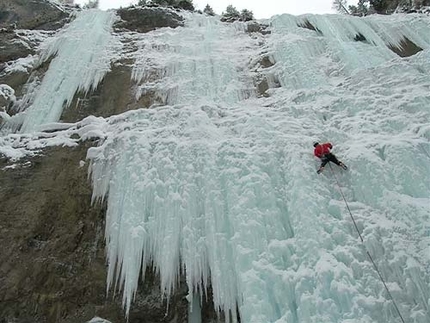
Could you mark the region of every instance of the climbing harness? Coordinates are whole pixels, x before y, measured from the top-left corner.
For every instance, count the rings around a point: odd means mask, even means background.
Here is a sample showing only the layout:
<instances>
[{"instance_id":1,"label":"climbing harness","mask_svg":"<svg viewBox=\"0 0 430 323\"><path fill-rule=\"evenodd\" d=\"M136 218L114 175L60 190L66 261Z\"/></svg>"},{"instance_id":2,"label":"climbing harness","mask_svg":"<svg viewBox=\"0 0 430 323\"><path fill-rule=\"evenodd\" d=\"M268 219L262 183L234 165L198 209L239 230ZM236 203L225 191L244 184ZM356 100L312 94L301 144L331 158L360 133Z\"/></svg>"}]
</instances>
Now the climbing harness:
<instances>
[{"instance_id":1,"label":"climbing harness","mask_svg":"<svg viewBox=\"0 0 430 323\"><path fill-rule=\"evenodd\" d=\"M344 194L342 190L337 177L330 163L329 164L330 168L333 175L335 179L340 193L344 201L351 218L355 228L358 234L366 253L385 288L388 294L390 299L391 299L398 314L402 322L402 323L406 323L391 293L388 288L386 283L379 270L377 266L369 252L367 250L364 244L364 240L359 230L356 222L353 216L351 211Z\"/></svg>"}]
</instances>

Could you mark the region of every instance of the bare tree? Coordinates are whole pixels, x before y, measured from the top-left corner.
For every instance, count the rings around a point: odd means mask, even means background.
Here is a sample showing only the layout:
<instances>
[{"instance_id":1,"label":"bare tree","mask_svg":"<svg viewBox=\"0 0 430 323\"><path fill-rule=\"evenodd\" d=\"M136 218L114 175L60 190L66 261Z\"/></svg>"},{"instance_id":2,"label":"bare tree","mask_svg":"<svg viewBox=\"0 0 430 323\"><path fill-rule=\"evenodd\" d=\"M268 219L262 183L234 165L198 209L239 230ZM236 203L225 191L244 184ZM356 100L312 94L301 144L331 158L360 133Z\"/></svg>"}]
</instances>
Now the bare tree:
<instances>
[{"instance_id":1,"label":"bare tree","mask_svg":"<svg viewBox=\"0 0 430 323\"><path fill-rule=\"evenodd\" d=\"M369 8L368 0L359 0L357 4L358 5L351 5L348 7L350 14L358 16L364 16L368 14Z\"/></svg>"},{"instance_id":2,"label":"bare tree","mask_svg":"<svg viewBox=\"0 0 430 323\"><path fill-rule=\"evenodd\" d=\"M332 8L337 12L343 14L349 14L349 12L347 8L347 0L333 0L332 4Z\"/></svg>"}]
</instances>

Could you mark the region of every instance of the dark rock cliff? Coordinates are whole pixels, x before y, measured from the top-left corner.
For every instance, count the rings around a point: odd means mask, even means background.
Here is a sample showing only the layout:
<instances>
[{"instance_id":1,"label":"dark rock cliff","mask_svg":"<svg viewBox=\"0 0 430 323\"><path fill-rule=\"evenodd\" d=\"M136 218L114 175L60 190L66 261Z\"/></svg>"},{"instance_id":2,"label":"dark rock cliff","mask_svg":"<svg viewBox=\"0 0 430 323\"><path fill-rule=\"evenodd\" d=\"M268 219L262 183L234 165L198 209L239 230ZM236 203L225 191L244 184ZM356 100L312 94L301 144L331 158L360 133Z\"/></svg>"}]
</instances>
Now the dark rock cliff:
<instances>
[{"instance_id":1,"label":"dark rock cliff","mask_svg":"<svg viewBox=\"0 0 430 323\"><path fill-rule=\"evenodd\" d=\"M53 148L45 150L43 155L27 160L22 160L16 168L3 169L7 164L3 161L0 176L0 200L2 204L0 211L0 242L3 248L0 257L0 322L85 322L97 315L113 322L125 322L120 296L114 298L106 296L106 269L104 253L104 207L100 205L91 205L91 187L87 177L86 150L92 143L86 143L76 148ZM129 322L186 322L187 312L186 290L183 283L171 300L168 312L159 292L157 277L150 274L144 285L139 287L136 301L130 313Z\"/></svg>"},{"instance_id":2,"label":"dark rock cliff","mask_svg":"<svg viewBox=\"0 0 430 323\"><path fill-rule=\"evenodd\" d=\"M51 2L44 0L31 1L25 0L3 0L0 4L0 28L7 28L11 26L20 29L31 29L54 30L63 26L66 22L69 15L66 10L63 10Z\"/></svg>"},{"instance_id":3,"label":"dark rock cliff","mask_svg":"<svg viewBox=\"0 0 430 323\"><path fill-rule=\"evenodd\" d=\"M121 19L121 20L117 25L118 28L122 28L133 31L142 32L147 32L156 29L156 28L167 27L175 28L183 25L183 18L172 11L164 9L160 7L131 7L133 8L121 9L117 11Z\"/></svg>"}]
</instances>

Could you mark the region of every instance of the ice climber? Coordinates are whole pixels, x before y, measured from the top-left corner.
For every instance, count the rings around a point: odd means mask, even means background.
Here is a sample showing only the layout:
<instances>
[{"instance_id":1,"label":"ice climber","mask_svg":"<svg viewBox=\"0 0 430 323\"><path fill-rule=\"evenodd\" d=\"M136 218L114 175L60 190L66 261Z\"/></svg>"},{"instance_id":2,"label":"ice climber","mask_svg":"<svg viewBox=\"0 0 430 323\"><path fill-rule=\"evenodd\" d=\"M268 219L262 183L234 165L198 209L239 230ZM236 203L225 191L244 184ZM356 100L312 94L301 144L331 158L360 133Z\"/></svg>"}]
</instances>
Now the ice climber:
<instances>
[{"instance_id":1,"label":"ice climber","mask_svg":"<svg viewBox=\"0 0 430 323\"><path fill-rule=\"evenodd\" d=\"M321 144L317 142L312 143L315 148L314 149L314 155L319 158L321 159L321 163L320 168L316 171L319 175L323 170L325 166L328 162L332 162L346 170L347 166L337 159L335 155L331 153L331 149L333 148L332 144L328 142L326 143Z\"/></svg>"}]
</instances>

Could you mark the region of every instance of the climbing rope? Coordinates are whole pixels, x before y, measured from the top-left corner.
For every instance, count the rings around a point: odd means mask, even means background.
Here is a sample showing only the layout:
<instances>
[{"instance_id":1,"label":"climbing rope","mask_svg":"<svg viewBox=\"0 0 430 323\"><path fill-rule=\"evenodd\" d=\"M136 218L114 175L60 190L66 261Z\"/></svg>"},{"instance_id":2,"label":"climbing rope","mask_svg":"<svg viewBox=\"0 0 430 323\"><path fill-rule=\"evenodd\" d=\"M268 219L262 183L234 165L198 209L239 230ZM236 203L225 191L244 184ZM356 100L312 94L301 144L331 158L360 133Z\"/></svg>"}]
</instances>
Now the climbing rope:
<instances>
[{"instance_id":1,"label":"climbing rope","mask_svg":"<svg viewBox=\"0 0 430 323\"><path fill-rule=\"evenodd\" d=\"M391 299L398 314L402 322L402 323L406 323L391 293L388 288L386 283L377 266L369 252L367 250L364 244L364 240L359 230L356 222L353 216L344 194L342 190L337 177L331 165L331 163L329 163L330 168L333 175L335 179L340 193L344 201L351 218L355 228L357 232L365 250L367 255L371 262L373 266L384 286L388 294L390 299Z\"/></svg>"},{"instance_id":2,"label":"climbing rope","mask_svg":"<svg viewBox=\"0 0 430 323\"><path fill-rule=\"evenodd\" d=\"M420 145L419 146L426 155L430 158L430 155L425 148Z\"/></svg>"}]
</instances>

